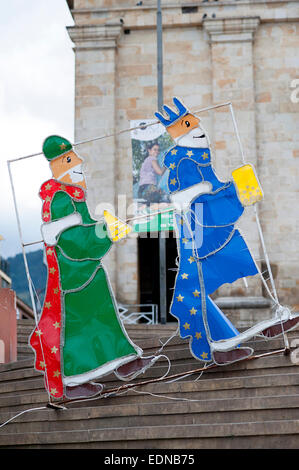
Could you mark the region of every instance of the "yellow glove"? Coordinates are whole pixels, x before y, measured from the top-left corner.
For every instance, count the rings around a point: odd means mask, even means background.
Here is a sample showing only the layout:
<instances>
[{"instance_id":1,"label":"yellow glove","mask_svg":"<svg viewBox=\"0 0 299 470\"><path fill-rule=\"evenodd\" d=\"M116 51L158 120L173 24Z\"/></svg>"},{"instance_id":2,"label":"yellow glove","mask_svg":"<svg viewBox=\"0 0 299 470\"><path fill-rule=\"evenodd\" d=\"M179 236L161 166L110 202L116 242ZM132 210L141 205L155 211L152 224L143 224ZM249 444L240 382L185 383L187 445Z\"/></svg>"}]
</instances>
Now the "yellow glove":
<instances>
[{"instance_id":1,"label":"yellow glove","mask_svg":"<svg viewBox=\"0 0 299 470\"><path fill-rule=\"evenodd\" d=\"M126 235L132 231L132 228L128 225L123 222L119 219L114 216L110 213L108 211L104 210L104 218L107 224L109 232L111 238L114 242L119 240L126 236Z\"/></svg>"},{"instance_id":2,"label":"yellow glove","mask_svg":"<svg viewBox=\"0 0 299 470\"><path fill-rule=\"evenodd\" d=\"M240 201L243 206L249 206L254 204L259 201L263 199L263 192L257 177L253 165L247 164L231 172L237 190Z\"/></svg>"}]
</instances>

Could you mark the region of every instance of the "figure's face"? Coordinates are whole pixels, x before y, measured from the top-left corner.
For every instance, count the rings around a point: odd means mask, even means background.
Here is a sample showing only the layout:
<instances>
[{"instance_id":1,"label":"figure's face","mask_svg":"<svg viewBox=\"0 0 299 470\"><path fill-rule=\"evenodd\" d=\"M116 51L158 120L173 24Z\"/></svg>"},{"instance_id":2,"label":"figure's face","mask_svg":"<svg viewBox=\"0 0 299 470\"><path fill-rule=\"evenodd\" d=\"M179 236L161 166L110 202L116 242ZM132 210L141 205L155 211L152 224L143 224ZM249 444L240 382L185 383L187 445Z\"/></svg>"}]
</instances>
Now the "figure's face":
<instances>
[{"instance_id":1,"label":"figure's face","mask_svg":"<svg viewBox=\"0 0 299 470\"><path fill-rule=\"evenodd\" d=\"M148 155L151 156L156 157L156 159L159 153L159 145L153 145L153 147L149 148L148 151Z\"/></svg>"},{"instance_id":2,"label":"figure's face","mask_svg":"<svg viewBox=\"0 0 299 470\"><path fill-rule=\"evenodd\" d=\"M86 184L85 179L82 168L83 161L75 152L71 151L57 158L50 162L50 166L54 178L66 183L79 185L86 189Z\"/></svg>"},{"instance_id":3,"label":"figure's face","mask_svg":"<svg viewBox=\"0 0 299 470\"><path fill-rule=\"evenodd\" d=\"M198 123L196 127L192 128L189 132L187 132L180 136L174 139L177 145L185 147L200 148L208 148L209 146L208 135L207 137L206 133L199 123Z\"/></svg>"}]
</instances>

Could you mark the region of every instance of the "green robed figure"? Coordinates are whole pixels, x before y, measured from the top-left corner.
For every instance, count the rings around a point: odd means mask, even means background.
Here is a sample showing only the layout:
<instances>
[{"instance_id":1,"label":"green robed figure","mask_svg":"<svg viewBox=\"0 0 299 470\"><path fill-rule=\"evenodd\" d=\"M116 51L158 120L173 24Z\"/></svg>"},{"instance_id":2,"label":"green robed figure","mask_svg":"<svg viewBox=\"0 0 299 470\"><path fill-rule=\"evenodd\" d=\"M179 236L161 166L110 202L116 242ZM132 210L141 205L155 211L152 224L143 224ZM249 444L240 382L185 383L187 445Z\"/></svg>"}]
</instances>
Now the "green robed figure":
<instances>
[{"instance_id":1,"label":"green robed figure","mask_svg":"<svg viewBox=\"0 0 299 470\"><path fill-rule=\"evenodd\" d=\"M35 368L45 373L45 386L52 397L59 398L63 396L73 398L93 396L101 392L103 385L92 381L113 372L120 380L130 380L143 372L155 362L160 356L142 357L143 351L131 341L119 317L117 305L102 262L104 256L118 238L113 236L104 218L98 221L91 218L86 202L86 183L82 168L83 160L77 155L69 141L59 136L50 136L44 141L43 152L50 164L53 178L43 184L40 190L40 196L43 201L42 216L44 222L41 229L45 246L48 274L46 294L40 319L30 338L30 344L35 352Z\"/></svg>"}]
</instances>

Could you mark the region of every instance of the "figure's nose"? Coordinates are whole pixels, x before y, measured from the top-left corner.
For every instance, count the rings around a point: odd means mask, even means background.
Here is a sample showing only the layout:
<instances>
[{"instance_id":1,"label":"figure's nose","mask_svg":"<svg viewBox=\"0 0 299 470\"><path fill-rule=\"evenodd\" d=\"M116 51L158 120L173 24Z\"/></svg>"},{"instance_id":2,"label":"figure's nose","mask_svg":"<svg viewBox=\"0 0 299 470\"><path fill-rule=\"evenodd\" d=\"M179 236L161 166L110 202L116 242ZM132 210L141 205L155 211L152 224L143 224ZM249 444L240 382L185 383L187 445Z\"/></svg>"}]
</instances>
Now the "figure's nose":
<instances>
[{"instance_id":1,"label":"figure's nose","mask_svg":"<svg viewBox=\"0 0 299 470\"><path fill-rule=\"evenodd\" d=\"M77 154L75 159L73 159L72 166L72 167L76 166L81 165L83 164L83 160L84 159L80 158Z\"/></svg>"}]
</instances>

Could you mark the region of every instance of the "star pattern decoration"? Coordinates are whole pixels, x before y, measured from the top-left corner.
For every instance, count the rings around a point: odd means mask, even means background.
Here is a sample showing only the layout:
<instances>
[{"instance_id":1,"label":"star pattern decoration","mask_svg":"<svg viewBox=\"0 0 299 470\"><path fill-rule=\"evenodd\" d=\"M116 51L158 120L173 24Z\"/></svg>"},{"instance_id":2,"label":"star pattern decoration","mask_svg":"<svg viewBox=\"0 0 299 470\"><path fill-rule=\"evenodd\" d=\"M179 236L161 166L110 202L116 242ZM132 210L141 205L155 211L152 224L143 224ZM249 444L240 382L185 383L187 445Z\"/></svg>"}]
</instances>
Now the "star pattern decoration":
<instances>
[{"instance_id":1,"label":"star pattern decoration","mask_svg":"<svg viewBox=\"0 0 299 470\"><path fill-rule=\"evenodd\" d=\"M54 288L53 291L54 294L58 294L59 292L59 288Z\"/></svg>"},{"instance_id":2,"label":"star pattern decoration","mask_svg":"<svg viewBox=\"0 0 299 470\"><path fill-rule=\"evenodd\" d=\"M197 283L192 283L193 279L193 267L192 263L195 263L195 269L198 262L196 254L190 250L188 254L187 250L192 241L192 237L187 230L184 233L183 228L188 226L186 218L182 217L182 214L177 214L176 219L179 233L182 252L185 256L185 265L182 264L177 278L177 283L174 300L173 309L173 314L180 319L181 331L182 337L192 334L193 341L197 340L198 350L196 354L199 359L205 361L210 360L210 353L206 341L205 329L197 323L201 315L201 309L197 299L201 297L200 285ZM209 164L210 160L209 150L205 149L194 149L186 148L181 152L178 146L177 152L170 152L168 155L168 168L170 169L169 186L170 191L175 191L180 184L180 176L177 172L178 166L178 157L187 157L200 163ZM177 154L175 158L169 155ZM188 269L187 260L191 266ZM183 284L182 280L188 280Z\"/></svg>"},{"instance_id":3,"label":"star pattern decoration","mask_svg":"<svg viewBox=\"0 0 299 470\"><path fill-rule=\"evenodd\" d=\"M35 332L36 336L40 337L43 333L42 332L40 329L37 329Z\"/></svg>"},{"instance_id":4,"label":"star pattern decoration","mask_svg":"<svg viewBox=\"0 0 299 470\"><path fill-rule=\"evenodd\" d=\"M51 393L50 391L51 395L55 395L54 396L58 393L56 388L51 388Z\"/></svg>"},{"instance_id":5,"label":"star pattern decoration","mask_svg":"<svg viewBox=\"0 0 299 470\"><path fill-rule=\"evenodd\" d=\"M77 190L75 190L73 196L76 198L80 197L80 192Z\"/></svg>"},{"instance_id":6,"label":"star pattern decoration","mask_svg":"<svg viewBox=\"0 0 299 470\"><path fill-rule=\"evenodd\" d=\"M55 274L56 270L54 267L51 267L49 270L50 274Z\"/></svg>"},{"instance_id":7,"label":"star pattern decoration","mask_svg":"<svg viewBox=\"0 0 299 470\"><path fill-rule=\"evenodd\" d=\"M54 251L53 249L49 248L48 248L46 252L48 256L49 255L53 255Z\"/></svg>"},{"instance_id":8,"label":"star pattern decoration","mask_svg":"<svg viewBox=\"0 0 299 470\"><path fill-rule=\"evenodd\" d=\"M53 372L53 377L59 378L60 374L61 374L59 370L57 370Z\"/></svg>"},{"instance_id":9,"label":"star pattern decoration","mask_svg":"<svg viewBox=\"0 0 299 470\"><path fill-rule=\"evenodd\" d=\"M171 155L176 155L178 150L176 149L172 149L171 151Z\"/></svg>"},{"instance_id":10,"label":"star pattern decoration","mask_svg":"<svg viewBox=\"0 0 299 470\"><path fill-rule=\"evenodd\" d=\"M54 345L51 349L51 353L56 354L58 350L59 349L55 346Z\"/></svg>"},{"instance_id":11,"label":"star pattern decoration","mask_svg":"<svg viewBox=\"0 0 299 470\"><path fill-rule=\"evenodd\" d=\"M60 149L63 150L66 148L66 144L64 143L63 143L59 145Z\"/></svg>"},{"instance_id":12,"label":"star pattern decoration","mask_svg":"<svg viewBox=\"0 0 299 470\"><path fill-rule=\"evenodd\" d=\"M60 323L56 321L56 322L53 323L53 325L55 329L60 328Z\"/></svg>"},{"instance_id":13,"label":"star pattern decoration","mask_svg":"<svg viewBox=\"0 0 299 470\"><path fill-rule=\"evenodd\" d=\"M48 192L52 187L52 186L49 182L45 187L45 188Z\"/></svg>"},{"instance_id":14,"label":"star pattern decoration","mask_svg":"<svg viewBox=\"0 0 299 470\"><path fill-rule=\"evenodd\" d=\"M40 361L40 367L43 369L45 369L45 362L44 361Z\"/></svg>"},{"instance_id":15,"label":"star pattern decoration","mask_svg":"<svg viewBox=\"0 0 299 470\"><path fill-rule=\"evenodd\" d=\"M51 306L51 302L45 302L45 308L50 309L52 305Z\"/></svg>"}]
</instances>

